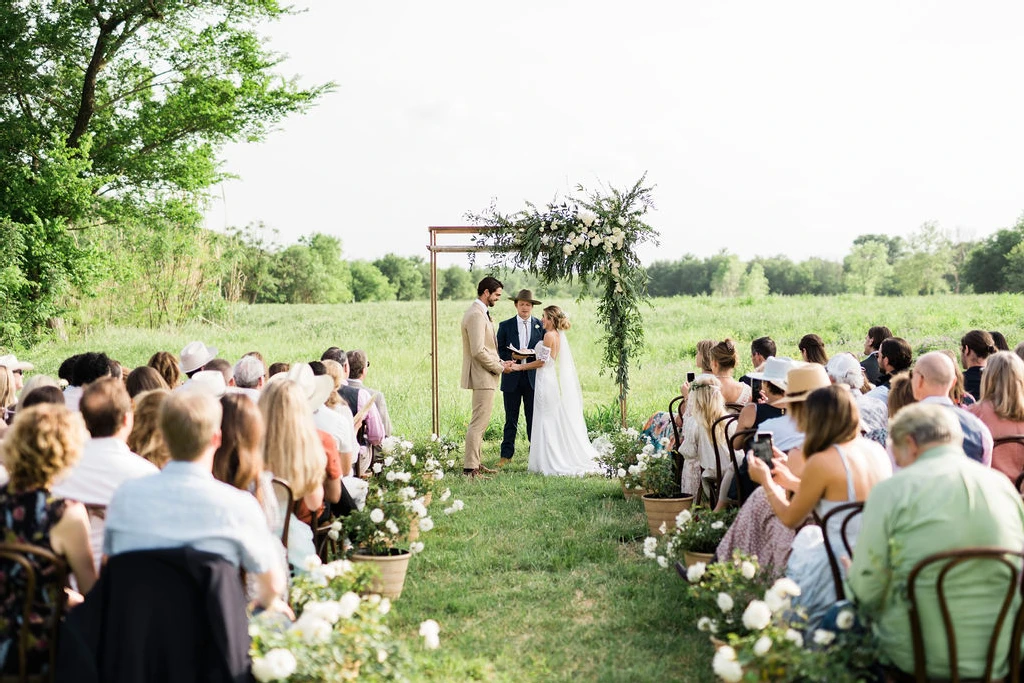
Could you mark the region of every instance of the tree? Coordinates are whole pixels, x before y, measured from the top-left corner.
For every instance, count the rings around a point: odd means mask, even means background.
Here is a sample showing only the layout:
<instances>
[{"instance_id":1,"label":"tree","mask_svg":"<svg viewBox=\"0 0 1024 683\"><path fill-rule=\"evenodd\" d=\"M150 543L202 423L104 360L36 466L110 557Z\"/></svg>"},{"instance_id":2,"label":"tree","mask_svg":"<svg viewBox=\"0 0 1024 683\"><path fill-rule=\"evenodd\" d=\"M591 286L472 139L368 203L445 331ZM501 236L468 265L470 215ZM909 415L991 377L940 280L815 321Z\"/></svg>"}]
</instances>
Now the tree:
<instances>
[{"instance_id":1,"label":"tree","mask_svg":"<svg viewBox=\"0 0 1024 683\"><path fill-rule=\"evenodd\" d=\"M893 272L894 288L904 295L931 294L948 291L949 287L946 276L952 272L952 259L951 243L945 232L934 221L924 224L909 237L907 252L895 261Z\"/></svg>"},{"instance_id":2,"label":"tree","mask_svg":"<svg viewBox=\"0 0 1024 683\"><path fill-rule=\"evenodd\" d=\"M352 280L352 287L355 301L389 301L396 299L396 290L385 275L373 264L363 261L354 261L349 264Z\"/></svg>"},{"instance_id":3,"label":"tree","mask_svg":"<svg viewBox=\"0 0 1024 683\"><path fill-rule=\"evenodd\" d=\"M55 0L23 0L0 5L0 42L4 47L0 70L0 219L8 219L22 235L23 250L16 255L25 281L14 294L25 303L23 333L70 306L69 291L91 285L96 255L85 249L77 232L101 224L130 224L160 216L199 225L198 203L210 186L224 177L217 158L224 143L262 139L284 116L310 107L332 85L304 88L274 73L282 58L267 50L256 27L291 12L275 0L94 0L70 3ZM55 262L62 275L53 283L45 279ZM40 241L51 246L43 256L29 248Z\"/></svg>"},{"instance_id":4,"label":"tree","mask_svg":"<svg viewBox=\"0 0 1024 683\"><path fill-rule=\"evenodd\" d=\"M439 298L445 300L469 300L475 296L475 285L468 271L459 266L452 266L439 272Z\"/></svg>"},{"instance_id":5,"label":"tree","mask_svg":"<svg viewBox=\"0 0 1024 683\"><path fill-rule=\"evenodd\" d=\"M888 260L888 250L883 242L872 240L855 243L851 251L844 260L845 286L847 291L862 294L877 295L894 271Z\"/></svg>"},{"instance_id":6,"label":"tree","mask_svg":"<svg viewBox=\"0 0 1024 683\"><path fill-rule=\"evenodd\" d=\"M768 281L765 275L763 267L760 263L755 262L750 265L741 282L740 290L743 296L758 298L768 295L770 291Z\"/></svg>"},{"instance_id":7,"label":"tree","mask_svg":"<svg viewBox=\"0 0 1024 683\"><path fill-rule=\"evenodd\" d=\"M734 297L740 294L741 283L745 273L745 268L738 256L722 252L718 257L718 262L712 278L711 287L713 295L723 297Z\"/></svg>"},{"instance_id":8,"label":"tree","mask_svg":"<svg viewBox=\"0 0 1024 683\"><path fill-rule=\"evenodd\" d=\"M962 277L963 281L972 287L975 292L982 293L1005 291L1004 270L1008 264L1007 257L1020 242L1024 241L1024 214L1013 228L1000 230L976 246L967 258Z\"/></svg>"},{"instance_id":9,"label":"tree","mask_svg":"<svg viewBox=\"0 0 1024 683\"><path fill-rule=\"evenodd\" d=\"M421 257L403 257L393 254L388 254L372 263L384 275L395 289L398 300L408 301L422 299L426 294L420 267L422 261Z\"/></svg>"},{"instance_id":10,"label":"tree","mask_svg":"<svg viewBox=\"0 0 1024 683\"><path fill-rule=\"evenodd\" d=\"M836 262L816 257L812 257L801 263L802 267L806 268L809 276L809 288L808 293L819 295L834 295L844 292L843 274L843 264Z\"/></svg>"}]
</instances>

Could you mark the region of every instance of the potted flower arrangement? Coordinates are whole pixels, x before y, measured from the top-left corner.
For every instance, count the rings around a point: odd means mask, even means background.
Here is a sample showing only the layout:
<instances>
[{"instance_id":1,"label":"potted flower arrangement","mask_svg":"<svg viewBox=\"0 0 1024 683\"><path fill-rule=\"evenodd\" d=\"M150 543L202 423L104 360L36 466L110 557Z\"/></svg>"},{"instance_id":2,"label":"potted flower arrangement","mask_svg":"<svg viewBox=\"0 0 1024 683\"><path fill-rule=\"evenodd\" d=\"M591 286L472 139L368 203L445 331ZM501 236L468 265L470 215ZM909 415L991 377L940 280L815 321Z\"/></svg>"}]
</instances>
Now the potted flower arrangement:
<instances>
[{"instance_id":1,"label":"potted flower arrangement","mask_svg":"<svg viewBox=\"0 0 1024 683\"><path fill-rule=\"evenodd\" d=\"M371 589L392 599L400 596L412 550L422 550L422 544L407 549L400 546L409 544L408 537L414 519L429 519L426 515L426 509L414 488L407 486L401 488L380 486L371 484L363 509L351 512L343 525L352 547L350 558L356 562L367 562L377 564L380 571L380 577ZM421 520L420 527L423 531L424 524Z\"/></svg>"},{"instance_id":2,"label":"potted flower arrangement","mask_svg":"<svg viewBox=\"0 0 1024 683\"><path fill-rule=\"evenodd\" d=\"M771 574L763 571L756 558L734 550L733 557L729 560L712 563L697 562L687 567L677 562L676 567L690 585L685 599L700 616L696 624L697 629L712 635L731 632L741 628L740 614L735 605L744 605L766 594L772 585Z\"/></svg>"},{"instance_id":3,"label":"potted flower arrangement","mask_svg":"<svg viewBox=\"0 0 1024 683\"><path fill-rule=\"evenodd\" d=\"M687 568L697 562L710 562L718 545L737 515L739 509L733 508L717 512L703 507L698 507L691 510L684 510L677 517L675 527L667 536L666 552L673 561L682 561Z\"/></svg>"},{"instance_id":4,"label":"potted flower arrangement","mask_svg":"<svg viewBox=\"0 0 1024 683\"><path fill-rule=\"evenodd\" d=\"M637 456L637 464L633 466L638 481L641 487L647 491L642 497L648 521L649 530L652 535L661 535L674 528L676 518L681 511L689 509L693 502L693 495L680 491L680 483L675 473L672 453L666 450L656 451L653 445L647 444Z\"/></svg>"},{"instance_id":5,"label":"potted flower arrangement","mask_svg":"<svg viewBox=\"0 0 1024 683\"><path fill-rule=\"evenodd\" d=\"M617 432L602 434L595 439L593 444L598 453L598 461L609 476L618 478L622 487L624 497L628 499L641 497L647 491L643 489L639 479L638 458L645 447L650 446L648 452L654 452L654 447L649 445L636 429L624 428Z\"/></svg>"}]
</instances>

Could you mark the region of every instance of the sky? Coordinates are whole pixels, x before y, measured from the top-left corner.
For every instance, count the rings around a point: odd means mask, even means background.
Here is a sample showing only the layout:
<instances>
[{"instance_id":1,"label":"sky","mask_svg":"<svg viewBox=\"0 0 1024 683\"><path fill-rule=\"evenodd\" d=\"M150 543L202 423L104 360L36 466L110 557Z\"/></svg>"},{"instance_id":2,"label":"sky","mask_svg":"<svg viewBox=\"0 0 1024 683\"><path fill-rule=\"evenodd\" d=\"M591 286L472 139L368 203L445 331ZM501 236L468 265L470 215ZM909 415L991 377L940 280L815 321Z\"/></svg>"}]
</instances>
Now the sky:
<instances>
[{"instance_id":1,"label":"sky","mask_svg":"<svg viewBox=\"0 0 1024 683\"><path fill-rule=\"evenodd\" d=\"M858 234L907 235L927 220L972 239L1012 225L1024 210L1024 60L1020 48L1024 2L834 2L529 0L515 4L457 0L369 2L295 0L305 12L263 28L272 48L289 56L278 70L307 84L335 81L338 88L307 114L290 117L263 143L228 146L223 169L240 177L215 188L206 223L215 230L263 220L285 245L313 231L339 236L346 259L374 259L388 253L427 256L428 225L465 225L465 214L495 205L505 213L570 195L575 187L629 187L646 172L656 206L647 221L661 233L660 245L642 248L641 260L678 259L687 252L705 257L725 249L745 259L760 255L841 259ZM466 257L453 254L441 263L466 263Z\"/></svg>"}]
</instances>

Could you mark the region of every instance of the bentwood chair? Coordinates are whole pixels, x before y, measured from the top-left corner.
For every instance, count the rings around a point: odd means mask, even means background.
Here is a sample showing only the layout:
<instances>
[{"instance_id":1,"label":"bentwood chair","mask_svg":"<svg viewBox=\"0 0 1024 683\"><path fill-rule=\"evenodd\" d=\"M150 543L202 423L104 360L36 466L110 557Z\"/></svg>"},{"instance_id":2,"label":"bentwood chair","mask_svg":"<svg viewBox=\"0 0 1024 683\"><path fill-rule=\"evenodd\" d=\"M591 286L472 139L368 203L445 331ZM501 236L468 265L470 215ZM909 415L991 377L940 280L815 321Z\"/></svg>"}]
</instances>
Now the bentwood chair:
<instances>
[{"instance_id":1,"label":"bentwood chair","mask_svg":"<svg viewBox=\"0 0 1024 683\"><path fill-rule=\"evenodd\" d=\"M997 447L1016 444L1021 447L1024 447L1024 434L1010 435L994 439L993 442L993 458ZM1015 478L1015 486L1020 493L1022 484L1024 484L1024 470Z\"/></svg>"},{"instance_id":2,"label":"bentwood chair","mask_svg":"<svg viewBox=\"0 0 1024 683\"><path fill-rule=\"evenodd\" d=\"M756 427L736 431L727 441L730 460L733 467L734 479L737 491L737 501L740 507L744 504L747 494L739 478L739 463L736 449L734 446L735 442L746 443L751 438L757 435L758 430ZM728 495L728 491L724 491L723 495Z\"/></svg>"},{"instance_id":3,"label":"bentwood chair","mask_svg":"<svg viewBox=\"0 0 1024 683\"><path fill-rule=\"evenodd\" d=\"M733 412L738 413L742 411L746 404L742 403L737 403L731 402L725 404L726 409Z\"/></svg>"},{"instance_id":4,"label":"bentwood chair","mask_svg":"<svg viewBox=\"0 0 1024 683\"><path fill-rule=\"evenodd\" d=\"M849 526L852 520L863 513L864 502L852 502L836 506L822 517L814 513L815 522L821 527L824 541L824 545L833 579L837 600L845 600L845 593L843 580L839 562L842 555L837 555L837 549L832 547L828 533L829 525L833 518L838 519L840 533L840 537L845 555L852 560L853 556L853 547L849 539Z\"/></svg>"},{"instance_id":5,"label":"bentwood chair","mask_svg":"<svg viewBox=\"0 0 1024 683\"><path fill-rule=\"evenodd\" d=\"M729 425L736 422L739 416L735 412L716 419L712 424L710 437L715 457L715 478L710 483L709 507L714 507L718 499L723 475L722 468L722 459L726 452L727 445L730 440ZM721 431L726 442L720 445L717 435ZM699 505L704 486L702 485L696 501ZM705 480L702 473L702 482ZM722 425L721 430L718 425Z\"/></svg>"},{"instance_id":6,"label":"bentwood chair","mask_svg":"<svg viewBox=\"0 0 1024 683\"><path fill-rule=\"evenodd\" d=\"M0 683L53 683L56 664L59 630L66 602L63 590L67 583L68 571L66 562L52 551L42 547L23 543L1 543L0 548L0 558L10 563L5 579L8 590L12 581L20 575L23 579L23 592L18 590L14 596L21 606L21 623L17 633L16 651L9 652L7 657L17 657L18 675L0 675ZM31 622L37 588L43 575L55 573L55 585L60 594L56 596L52 621L47 627L48 653L48 672L44 674L29 674L28 669L28 654Z\"/></svg>"},{"instance_id":7,"label":"bentwood chair","mask_svg":"<svg viewBox=\"0 0 1024 683\"><path fill-rule=\"evenodd\" d=\"M281 538L282 542L287 549L288 546L288 537L291 517L294 501L293 492L290 485L286 480L276 477L272 479L272 485L279 509L283 517L282 535Z\"/></svg>"},{"instance_id":8,"label":"bentwood chair","mask_svg":"<svg viewBox=\"0 0 1024 683\"><path fill-rule=\"evenodd\" d=\"M680 395L670 401L668 411L671 417L672 430L675 444L671 453L673 460L675 481L679 481L682 475L683 459L679 451L681 440L680 426L683 418L683 409L687 397Z\"/></svg>"},{"instance_id":9,"label":"bentwood chair","mask_svg":"<svg viewBox=\"0 0 1024 683\"><path fill-rule=\"evenodd\" d=\"M1012 627L1008 656L1009 673L1005 681L1019 681L1021 673L1021 638L1024 633L1024 609L1018 609L1016 614L1009 614L1014 595L1020 590L1020 572L1015 564L1024 559L1024 552L990 547L976 547L941 552L928 556L915 565L908 576L907 594L914 659L914 679L919 683L927 682L927 660L921 621L919 580L926 569L933 576L936 569L934 596L938 603L946 638L947 652L951 683L961 683L956 635L956 616L951 613L946 599L945 582L952 570L963 564L962 570L969 572L981 562L994 562L1006 567L1006 583L990 587L995 598L1002 590L1002 599L997 613L993 614L992 633L987 647L984 677L979 680L985 683L991 683L996 662L996 651L1002 630L1009 615ZM925 599L933 598L930 589Z\"/></svg>"}]
</instances>

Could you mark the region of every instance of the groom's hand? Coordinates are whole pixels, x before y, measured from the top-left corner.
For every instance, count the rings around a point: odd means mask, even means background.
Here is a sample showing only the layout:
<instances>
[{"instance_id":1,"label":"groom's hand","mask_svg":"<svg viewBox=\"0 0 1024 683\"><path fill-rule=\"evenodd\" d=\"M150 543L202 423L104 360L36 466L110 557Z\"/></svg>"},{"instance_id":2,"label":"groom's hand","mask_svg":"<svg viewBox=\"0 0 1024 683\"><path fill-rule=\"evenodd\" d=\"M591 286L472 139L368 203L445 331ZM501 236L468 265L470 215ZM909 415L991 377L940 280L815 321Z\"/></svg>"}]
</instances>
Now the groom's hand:
<instances>
[{"instance_id":1,"label":"groom's hand","mask_svg":"<svg viewBox=\"0 0 1024 683\"><path fill-rule=\"evenodd\" d=\"M503 367L503 374L508 374L512 372L513 364L514 366L514 361L505 361L502 363Z\"/></svg>"}]
</instances>

